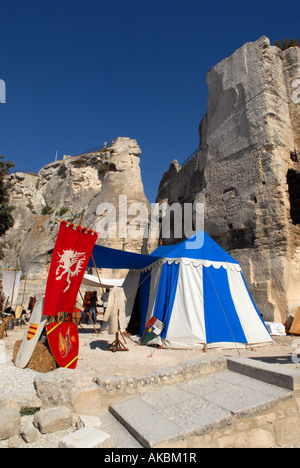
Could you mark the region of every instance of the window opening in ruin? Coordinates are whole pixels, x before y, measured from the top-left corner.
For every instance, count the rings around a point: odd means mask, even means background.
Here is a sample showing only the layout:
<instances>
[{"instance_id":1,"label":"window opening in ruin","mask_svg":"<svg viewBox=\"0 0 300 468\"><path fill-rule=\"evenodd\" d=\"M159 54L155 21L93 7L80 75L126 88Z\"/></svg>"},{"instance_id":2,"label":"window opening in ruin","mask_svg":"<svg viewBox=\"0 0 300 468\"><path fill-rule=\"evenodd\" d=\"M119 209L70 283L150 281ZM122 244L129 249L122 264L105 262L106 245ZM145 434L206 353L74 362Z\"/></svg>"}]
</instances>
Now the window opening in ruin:
<instances>
[{"instance_id":1,"label":"window opening in ruin","mask_svg":"<svg viewBox=\"0 0 300 468\"><path fill-rule=\"evenodd\" d=\"M287 178L288 188L290 199L290 213L291 219L293 224L296 225L300 224L300 173L290 168L287 173Z\"/></svg>"},{"instance_id":2,"label":"window opening in ruin","mask_svg":"<svg viewBox=\"0 0 300 468\"><path fill-rule=\"evenodd\" d=\"M292 161L294 162L298 162L298 156L296 151L292 152L290 152L290 156Z\"/></svg>"}]
</instances>

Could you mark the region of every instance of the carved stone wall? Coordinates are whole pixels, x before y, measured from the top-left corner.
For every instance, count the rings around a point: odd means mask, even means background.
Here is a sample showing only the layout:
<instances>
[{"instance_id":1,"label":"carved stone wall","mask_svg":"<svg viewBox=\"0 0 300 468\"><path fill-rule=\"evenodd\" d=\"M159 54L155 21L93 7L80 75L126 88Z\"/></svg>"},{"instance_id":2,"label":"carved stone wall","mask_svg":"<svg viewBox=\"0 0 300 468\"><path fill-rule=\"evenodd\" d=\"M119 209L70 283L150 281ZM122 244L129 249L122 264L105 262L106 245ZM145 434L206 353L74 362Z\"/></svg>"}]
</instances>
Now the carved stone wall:
<instances>
[{"instance_id":1,"label":"carved stone wall","mask_svg":"<svg viewBox=\"0 0 300 468\"><path fill-rule=\"evenodd\" d=\"M216 65L206 74L209 93L206 114L200 125L200 142L198 154L182 167L175 160L164 175L159 188L157 203L166 199L169 203L200 202L205 204L205 230L226 250L241 263L248 286L259 309L265 320L284 321L289 314L294 314L300 302L300 151L300 48L296 47L283 51L271 45L268 38L262 37L258 41L246 44L229 57Z\"/></svg>"}]
</instances>

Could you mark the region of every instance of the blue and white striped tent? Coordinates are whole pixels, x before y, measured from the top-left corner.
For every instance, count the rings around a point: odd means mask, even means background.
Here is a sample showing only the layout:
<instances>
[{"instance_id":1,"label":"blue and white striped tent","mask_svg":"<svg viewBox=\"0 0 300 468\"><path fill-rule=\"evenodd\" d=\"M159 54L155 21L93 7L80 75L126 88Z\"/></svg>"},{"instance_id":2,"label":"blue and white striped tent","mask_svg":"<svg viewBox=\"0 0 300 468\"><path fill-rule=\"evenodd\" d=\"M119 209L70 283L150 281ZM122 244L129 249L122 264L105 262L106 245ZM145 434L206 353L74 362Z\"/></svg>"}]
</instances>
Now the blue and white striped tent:
<instances>
[{"instance_id":1,"label":"blue and white striped tent","mask_svg":"<svg viewBox=\"0 0 300 468\"><path fill-rule=\"evenodd\" d=\"M134 315L140 319L139 335L142 335L149 320L153 316L164 324L163 333L154 341L165 347L184 349L199 347L242 347L264 345L272 343L272 339L252 299L243 276L240 265L205 233L202 229L192 238L172 246L161 246L149 256L137 255L135 264L122 284L127 297L126 316ZM114 260L116 263L118 254L114 254Z\"/></svg>"}]
</instances>

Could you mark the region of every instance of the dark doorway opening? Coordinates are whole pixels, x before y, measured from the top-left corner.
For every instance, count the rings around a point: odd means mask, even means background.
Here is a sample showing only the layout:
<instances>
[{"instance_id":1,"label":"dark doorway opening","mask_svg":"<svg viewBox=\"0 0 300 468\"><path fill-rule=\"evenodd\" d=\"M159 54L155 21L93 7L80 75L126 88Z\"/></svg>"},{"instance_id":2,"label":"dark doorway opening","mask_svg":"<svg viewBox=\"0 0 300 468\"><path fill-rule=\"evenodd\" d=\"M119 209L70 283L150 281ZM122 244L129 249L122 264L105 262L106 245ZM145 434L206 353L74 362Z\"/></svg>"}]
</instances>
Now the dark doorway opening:
<instances>
[{"instance_id":1,"label":"dark doorway opening","mask_svg":"<svg viewBox=\"0 0 300 468\"><path fill-rule=\"evenodd\" d=\"M300 224L300 173L290 168L287 173L287 180L289 192L290 200L290 214L293 224L296 225Z\"/></svg>"}]
</instances>

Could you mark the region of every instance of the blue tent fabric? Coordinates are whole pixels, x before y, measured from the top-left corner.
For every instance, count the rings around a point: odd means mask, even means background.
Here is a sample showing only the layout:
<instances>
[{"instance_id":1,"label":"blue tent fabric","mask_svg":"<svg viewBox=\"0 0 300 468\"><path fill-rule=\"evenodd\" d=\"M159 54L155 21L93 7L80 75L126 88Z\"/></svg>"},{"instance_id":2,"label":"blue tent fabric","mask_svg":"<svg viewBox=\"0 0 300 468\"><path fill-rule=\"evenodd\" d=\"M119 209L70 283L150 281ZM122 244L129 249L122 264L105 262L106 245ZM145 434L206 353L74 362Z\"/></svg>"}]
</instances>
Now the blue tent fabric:
<instances>
[{"instance_id":1,"label":"blue tent fabric","mask_svg":"<svg viewBox=\"0 0 300 468\"><path fill-rule=\"evenodd\" d=\"M238 264L239 263L225 251L202 230L200 230L191 238L179 243L179 244L167 246L160 246L149 256L174 259L179 258L188 258L198 260L207 260L219 262L225 262Z\"/></svg>"},{"instance_id":2,"label":"blue tent fabric","mask_svg":"<svg viewBox=\"0 0 300 468\"><path fill-rule=\"evenodd\" d=\"M179 264L172 263L171 265L165 263L162 269L159 286L156 298L154 313L154 317L160 321L164 323L164 329L161 335L163 339L166 338L168 327L172 313L175 297L177 290L177 286L179 274Z\"/></svg>"},{"instance_id":3,"label":"blue tent fabric","mask_svg":"<svg viewBox=\"0 0 300 468\"><path fill-rule=\"evenodd\" d=\"M134 253L110 248L98 245L95 245L92 254L97 268L122 269L134 269L139 270L145 268L153 263L159 259L159 257ZM88 267L95 267L91 258L88 263Z\"/></svg>"},{"instance_id":4,"label":"blue tent fabric","mask_svg":"<svg viewBox=\"0 0 300 468\"><path fill-rule=\"evenodd\" d=\"M141 274L140 283L140 300L141 322L141 330L140 334L142 334L146 325L146 319L149 302L150 289L151 281L151 272L147 271Z\"/></svg>"},{"instance_id":5,"label":"blue tent fabric","mask_svg":"<svg viewBox=\"0 0 300 468\"><path fill-rule=\"evenodd\" d=\"M227 271L223 268L216 269L213 267L203 268L203 285L204 307L206 334L207 343L228 342L233 342L246 343L247 341L233 302L229 288L227 278Z\"/></svg>"},{"instance_id":6,"label":"blue tent fabric","mask_svg":"<svg viewBox=\"0 0 300 468\"><path fill-rule=\"evenodd\" d=\"M238 264L239 263L228 254L201 229L193 237L175 245L165 246L160 246L151 255L144 255L110 248L98 245L95 245L92 254L97 268L122 269L128 269L141 270L151 265L161 258L167 258L172 259L187 258L199 260L207 260L219 262L225 262ZM95 266L91 258L88 264L89 268Z\"/></svg>"}]
</instances>

